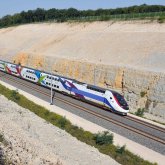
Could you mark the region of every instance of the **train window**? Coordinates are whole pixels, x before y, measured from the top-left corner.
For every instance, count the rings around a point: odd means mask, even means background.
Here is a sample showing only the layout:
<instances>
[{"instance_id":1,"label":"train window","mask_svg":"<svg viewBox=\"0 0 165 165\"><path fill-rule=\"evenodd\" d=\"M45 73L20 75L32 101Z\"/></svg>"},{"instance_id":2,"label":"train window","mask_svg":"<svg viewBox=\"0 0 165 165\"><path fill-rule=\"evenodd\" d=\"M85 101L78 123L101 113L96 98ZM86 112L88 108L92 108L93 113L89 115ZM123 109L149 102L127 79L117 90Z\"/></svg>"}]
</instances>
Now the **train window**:
<instances>
[{"instance_id":1,"label":"train window","mask_svg":"<svg viewBox=\"0 0 165 165\"><path fill-rule=\"evenodd\" d=\"M116 98L121 105L125 106L126 105L127 107L127 104L123 96L116 92L113 92L114 97Z\"/></svg>"}]
</instances>

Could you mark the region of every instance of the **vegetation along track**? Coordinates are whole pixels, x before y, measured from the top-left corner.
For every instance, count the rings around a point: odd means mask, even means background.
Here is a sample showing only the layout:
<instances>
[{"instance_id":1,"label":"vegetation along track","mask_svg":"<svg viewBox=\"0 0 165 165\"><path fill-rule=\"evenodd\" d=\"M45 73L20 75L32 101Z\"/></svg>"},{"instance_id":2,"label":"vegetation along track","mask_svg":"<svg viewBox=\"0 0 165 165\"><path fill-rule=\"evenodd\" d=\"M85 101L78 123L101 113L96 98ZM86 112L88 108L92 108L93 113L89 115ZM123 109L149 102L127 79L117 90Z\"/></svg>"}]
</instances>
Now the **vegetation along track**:
<instances>
[{"instance_id":1,"label":"vegetation along track","mask_svg":"<svg viewBox=\"0 0 165 165\"><path fill-rule=\"evenodd\" d=\"M147 138L151 139L164 145L165 145L165 141L164 139L154 135L149 131L148 132L140 129L131 125L124 123L120 118L118 119L114 119L110 116L104 115L100 113L92 111L87 108L83 106L77 105L79 104L72 103L67 100L63 98L62 99L56 96L56 98L55 99L61 102L76 108L96 117L104 120L114 124L122 128L124 128L128 130L143 136ZM124 116L121 118L125 119L130 120L134 122L139 123L143 128L143 126L157 130L163 133L165 133L165 129L162 128L151 124L140 120L129 116ZM41 90L26 84L22 82L18 81L15 80L14 77L10 78L8 77L6 77L4 78L13 82L23 86L27 88L37 92L47 97L50 97L50 94L42 91ZM19 79L18 77L17 79Z\"/></svg>"}]
</instances>

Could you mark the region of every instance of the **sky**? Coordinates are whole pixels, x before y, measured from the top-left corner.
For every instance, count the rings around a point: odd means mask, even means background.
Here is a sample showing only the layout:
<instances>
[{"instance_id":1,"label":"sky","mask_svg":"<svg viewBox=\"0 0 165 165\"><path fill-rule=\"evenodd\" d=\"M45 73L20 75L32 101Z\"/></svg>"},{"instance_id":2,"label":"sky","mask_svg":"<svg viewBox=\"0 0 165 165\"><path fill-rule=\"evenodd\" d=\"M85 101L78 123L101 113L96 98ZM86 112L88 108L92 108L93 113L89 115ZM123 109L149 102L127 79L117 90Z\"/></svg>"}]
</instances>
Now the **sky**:
<instances>
[{"instance_id":1,"label":"sky","mask_svg":"<svg viewBox=\"0 0 165 165\"><path fill-rule=\"evenodd\" d=\"M152 4L165 5L165 0L0 0L0 17L2 17L9 14L10 15L17 13L18 13L24 10L25 11L32 10L38 8L51 9L49 8L66 9L72 7L81 10L92 9L96 9L100 8L107 9L121 7L126 7L134 5L148 4Z\"/></svg>"}]
</instances>

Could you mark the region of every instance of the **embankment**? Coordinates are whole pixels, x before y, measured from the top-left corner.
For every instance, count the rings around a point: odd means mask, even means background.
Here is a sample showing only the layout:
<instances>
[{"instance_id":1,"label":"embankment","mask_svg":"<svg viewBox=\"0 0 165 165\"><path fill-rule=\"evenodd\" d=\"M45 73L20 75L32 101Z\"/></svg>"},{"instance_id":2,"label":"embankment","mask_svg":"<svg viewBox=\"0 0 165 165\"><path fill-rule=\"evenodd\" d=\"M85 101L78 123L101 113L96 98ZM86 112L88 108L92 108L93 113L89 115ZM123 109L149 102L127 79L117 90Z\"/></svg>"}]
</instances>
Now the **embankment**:
<instances>
[{"instance_id":1,"label":"embankment","mask_svg":"<svg viewBox=\"0 0 165 165\"><path fill-rule=\"evenodd\" d=\"M153 22L142 21L138 22L104 22L82 23L63 23L35 24L25 25L3 29L0 30L0 58L6 60L34 67L40 69L50 70L52 66L54 72L89 83L112 89L116 89L123 93L130 106L132 112L135 112L139 108L145 108L146 112L161 117L163 121L165 117L165 71L165 24L160 24Z\"/></svg>"}]
</instances>

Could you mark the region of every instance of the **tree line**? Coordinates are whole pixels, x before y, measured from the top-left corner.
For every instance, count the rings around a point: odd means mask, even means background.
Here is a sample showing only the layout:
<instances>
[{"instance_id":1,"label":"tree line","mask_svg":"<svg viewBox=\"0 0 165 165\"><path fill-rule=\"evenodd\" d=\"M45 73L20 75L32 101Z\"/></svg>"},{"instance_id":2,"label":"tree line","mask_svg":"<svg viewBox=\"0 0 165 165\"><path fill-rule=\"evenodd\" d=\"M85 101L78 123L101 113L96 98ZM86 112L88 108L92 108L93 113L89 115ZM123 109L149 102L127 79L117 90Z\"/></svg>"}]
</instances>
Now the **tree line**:
<instances>
[{"instance_id":1,"label":"tree line","mask_svg":"<svg viewBox=\"0 0 165 165\"><path fill-rule=\"evenodd\" d=\"M78 10L74 8L64 9L57 9L53 8L48 10L45 10L41 8L37 8L36 10L28 10L27 12L23 11L20 13L19 13L12 15L7 15L1 18L0 21L0 28L5 27L22 24L29 23L37 22L50 21L64 22L70 19L83 17L94 16L104 16L108 15L127 14L140 13L159 12L165 12L165 6L159 5L150 5L142 4L144 5L127 7L121 8L111 9L107 9L87 10Z\"/></svg>"}]
</instances>

